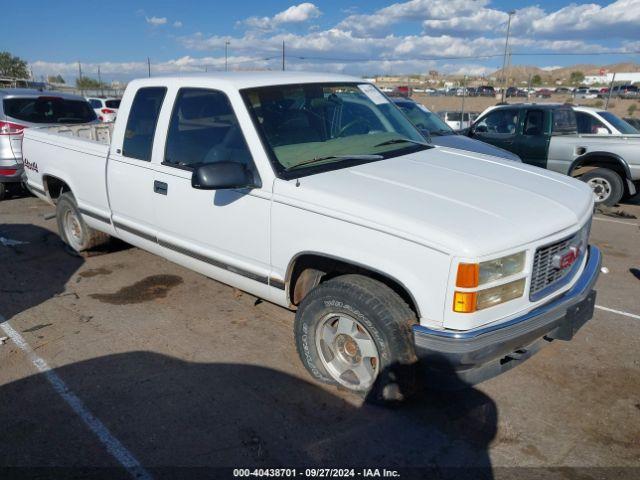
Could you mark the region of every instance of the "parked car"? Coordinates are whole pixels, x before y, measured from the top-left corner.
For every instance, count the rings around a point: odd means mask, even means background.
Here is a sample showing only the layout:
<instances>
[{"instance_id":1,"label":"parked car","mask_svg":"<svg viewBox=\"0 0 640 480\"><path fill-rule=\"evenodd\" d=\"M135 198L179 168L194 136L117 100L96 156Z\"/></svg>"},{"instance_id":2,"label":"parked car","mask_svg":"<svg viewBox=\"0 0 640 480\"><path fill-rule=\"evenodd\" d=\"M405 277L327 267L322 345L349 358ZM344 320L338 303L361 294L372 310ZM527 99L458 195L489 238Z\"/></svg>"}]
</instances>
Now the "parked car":
<instances>
[{"instance_id":1,"label":"parked car","mask_svg":"<svg viewBox=\"0 0 640 480\"><path fill-rule=\"evenodd\" d=\"M23 131L28 128L46 125L72 124L94 122L96 118L95 114L89 105L82 97L56 92L45 92L29 89L9 89L0 89L0 200L4 199L11 191L20 188L22 181L23 166L22 155L22 143Z\"/></svg>"},{"instance_id":2,"label":"parked car","mask_svg":"<svg viewBox=\"0 0 640 480\"><path fill-rule=\"evenodd\" d=\"M527 95L525 91L515 87L508 87L505 93L506 98L507 97L527 97Z\"/></svg>"},{"instance_id":3,"label":"parked car","mask_svg":"<svg viewBox=\"0 0 640 480\"><path fill-rule=\"evenodd\" d=\"M640 131L640 120L639 118L629 117L625 117L624 120L626 122L630 125L637 129L636 130Z\"/></svg>"},{"instance_id":4,"label":"parked car","mask_svg":"<svg viewBox=\"0 0 640 480\"><path fill-rule=\"evenodd\" d=\"M576 176L591 186L597 204L613 205L619 202L624 195L633 196L637 191L636 183L640 182L640 136L592 135L578 134L576 114L569 104L512 104L496 106L486 110L469 130L468 136L516 153L523 162L569 175Z\"/></svg>"},{"instance_id":5,"label":"parked car","mask_svg":"<svg viewBox=\"0 0 640 480\"><path fill-rule=\"evenodd\" d=\"M611 96L626 99L633 99L638 98L639 94L638 87L634 85L617 85L612 88L611 92Z\"/></svg>"},{"instance_id":6,"label":"parked car","mask_svg":"<svg viewBox=\"0 0 640 480\"><path fill-rule=\"evenodd\" d=\"M94 110L99 120L105 122L111 122L115 121L120 103L120 99L114 98L87 97L87 100Z\"/></svg>"},{"instance_id":7,"label":"parked car","mask_svg":"<svg viewBox=\"0 0 640 480\"><path fill-rule=\"evenodd\" d=\"M476 112L464 112L464 116L460 111L439 111L437 114L448 126L454 130L462 130L469 127L473 121L475 117Z\"/></svg>"},{"instance_id":8,"label":"parked car","mask_svg":"<svg viewBox=\"0 0 640 480\"><path fill-rule=\"evenodd\" d=\"M558 94L569 94L573 92L574 91L570 88L566 87L556 87L555 89L555 93Z\"/></svg>"},{"instance_id":9,"label":"parked car","mask_svg":"<svg viewBox=\"0 0 640 480\"><path fill-rule=\"evenodd\" d=\"M477 87L477 96L490 97L495 98L496 94L495 90L493 86L485 86L487 85L483 86Z\"/></svg>"},{"instance_id":10,"label":"parked car","mask_svg":"<svg viewBox=\"0 0 640 480\"><path fill-rule=\"evenodd\" d=\"M503 158L517 162L521 161L518 156L508 151L483 142L478 141L457 133L436 114L432 112L422 105L410 99L393 98L393 101L419 130L427 140L435 145L460 149Z\"/></svg>"},{"instance_id":11,"label":"parked car","mask_svg":"<svg viewBox=\"0 0 640 480\"><path fill-rule=\"evenodd\" d=\"M398 96L408 98L410 97L412 93L412 89L408 86L397 86L392 92L394 96Z\"/></svg>"},{"instance_id":12,"label":"parked car","mask_svg":"<svg viewBox=\"0 0 640 480\"><path fill-rule=\"evenodd\" d=\"M599 89L583 87L574 90L574 98L589 99L593 99L597 98L600 94Z\"/></svg>"},{"instance_id":13,"label":"parked car","mask_svg":"<svg viewBox=\"0 0 640 480\"><path fill-rule=\"evenodd\" d=\"M475 383L519 364L551 339L569 340L593 314L596 282L602 258L598 249L587 244L593 209L592 191L579 181L499 158L475 156L427 145L418 130L375 86L355 77L287 72L240 73L142 79L129 82L116 123L92 127L92 139L59 134L55 128L25 131L24 146L29 187L41 198L55 205L60 235L72 250L83 251L114 236L213 278L296 311L293 332L301 362L314 379L378 399L398 399L413 386L415 358L421 358L431 380L452 369L463 382ZM111 137L98 133L113 130Z\"/></svg>"},{"instance_id":14,"label":"parked car","mask_svg":"<svg viewBox=\"0 0 640 480\"><path fill-rule=\"evenodd\" d=\"M581 134L616 135L638 135L640 132L634 127L611 112L596 108L580 106L573 106L576 115L577 127L577 132Z\"/></svg>"},{"instance_id":15,"label":"parked car","mask_svg":"<svg viewBox=\"0 0 640 480\"><path fill-rule=\"evenodd\" d=\"M551 98L552 93L554 93L550 90L545 88L540 89L536 90L534 96L537 98Z\"/></svg>"}]
</instances>

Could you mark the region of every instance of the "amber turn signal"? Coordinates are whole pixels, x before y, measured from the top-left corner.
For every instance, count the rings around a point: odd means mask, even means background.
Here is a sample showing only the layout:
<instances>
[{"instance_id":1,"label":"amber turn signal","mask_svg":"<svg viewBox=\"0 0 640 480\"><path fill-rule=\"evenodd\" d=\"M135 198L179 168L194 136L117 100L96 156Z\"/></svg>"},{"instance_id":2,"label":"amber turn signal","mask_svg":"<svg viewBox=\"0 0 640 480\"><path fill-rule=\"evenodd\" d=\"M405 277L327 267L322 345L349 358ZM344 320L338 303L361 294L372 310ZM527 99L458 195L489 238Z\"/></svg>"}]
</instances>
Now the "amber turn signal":
<instances>
[{"instance_id":1,"label":"amber turn signal","mask_svg":"<svg viewBox=\"0 0 640 480\"><path fill-rule=\"evenodd\" d=\"M479 284L479 272L480 268L479 264L475 263L459 263L458 268L456 282L456 287L467 288L476 288Z\"/></svg>"},{"instance_id":2,"label":"amber turn signal","mask_svg":"<svg viewBox=\"0 0 640 480\"><path fill-rule=\"evenodd\" d=\"M462 292L456 291L454 295L453 310L458 313L471 313L476 311L477 299L477 292Z\"/></svg>"}]
</instances>

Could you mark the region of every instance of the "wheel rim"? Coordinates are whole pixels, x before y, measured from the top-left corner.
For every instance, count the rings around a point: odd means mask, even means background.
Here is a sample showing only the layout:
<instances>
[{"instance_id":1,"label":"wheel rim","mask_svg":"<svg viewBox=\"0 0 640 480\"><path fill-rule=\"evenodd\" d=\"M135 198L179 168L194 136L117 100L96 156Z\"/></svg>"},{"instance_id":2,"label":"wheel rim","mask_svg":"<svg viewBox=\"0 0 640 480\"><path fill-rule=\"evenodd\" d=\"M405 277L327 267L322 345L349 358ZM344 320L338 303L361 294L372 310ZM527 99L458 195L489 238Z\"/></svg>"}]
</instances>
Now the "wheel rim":
<instances>
[{"instance_id":1,"label":"wheel rim","mask_svg":"<svg viewBox=\"0 0 640 480\"><path fill-rule=\"evenodd\" d=\"M588 185L591 187L597 202L602 202L608 199L611 195L612 187L609 181L600 177L596 177L598 178L593 178L588 181Z\"/></svg>"},{"instance_id":2,"label":"wheel rim","mask_svg":"<svg viewBox=\"0 0 640 480\"><path fill-rule=\"evenodd\" d=\"M316 330L316 347L324 367L334 380L346 387L353 390L366 390L370 388L377 376L380 362L378 350L374 341L367 329L357 320L349 315L333 313L327 315L320 321Z\"/></svg>"},{"instance_id":3,"label":"wheel rim","mask_svg":"<svg viewBox=\"0 0 640 480\"><path fill-rule=\"evenodd\" d=\"M66 210L64 217L64 223L65 235L68 242L75 250L80 250L82 243L82 225L77 215L71 210Z\"/></svg>"}]
</instances>

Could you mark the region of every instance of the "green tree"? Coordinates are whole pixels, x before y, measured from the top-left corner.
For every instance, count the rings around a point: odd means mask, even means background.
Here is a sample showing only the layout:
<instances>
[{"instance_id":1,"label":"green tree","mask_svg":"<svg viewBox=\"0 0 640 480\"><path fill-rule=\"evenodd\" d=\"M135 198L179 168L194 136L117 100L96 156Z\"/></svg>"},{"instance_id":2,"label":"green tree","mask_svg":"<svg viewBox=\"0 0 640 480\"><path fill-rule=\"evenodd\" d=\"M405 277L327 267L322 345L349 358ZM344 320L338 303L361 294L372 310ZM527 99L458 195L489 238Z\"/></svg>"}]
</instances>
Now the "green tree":
<instances>
[{"instance_id":1,"label":"green tree","mask_svg":"<svg viewBox=\"0 0 640 480\"><path fill-rule=\"evenodd\" d=\"M542 79L540 75L536 74L535 76L534 74L531 80L532 85L538 86L541 85L542 81Z\"/></svg>"},{"instance_id":2,"label":"green tree","mask_svg":"<svg viewBox=\"0 0 640 480\"><path fill-rule=\"evenodd\" d=\"M572 71L570 75L570 79L571 83L575 84L579 84L583 82L585 77L583 72L579 71Z\"/></svg>"},{"instance_id":3,"label":"green tree","mask_svg":"<svg viewBox=\"0 0 640 480\"><path fill-rule=\"evenodd\" d=\"M84 89L97 89L102 87L101 83L97 80L93 78L89 77L84 77L80 78L76 78L76 84L77 88Z\"/></svg>"},{"instance_id":4,"label":"green tree","mask_svg":"<svg viewBox=\"0 0 640 480\"><path fill-rule=\"evenodd\" d=\"M14 78L25 79L30 77L27 66L27 62L16 56L14 56L10 53L5 51L0 53L0 76Z\"/></svg>"},{"instance_id":5,"label":"green tree","mask_svg":"<svg viewBox=\"0 0 640 480\"><path fill-rule=\"evenodd\" d=\"M629 116L633 117L637 109L637 105L635 104L630 104L627 110Z\"/></svg>"}]
</instances>

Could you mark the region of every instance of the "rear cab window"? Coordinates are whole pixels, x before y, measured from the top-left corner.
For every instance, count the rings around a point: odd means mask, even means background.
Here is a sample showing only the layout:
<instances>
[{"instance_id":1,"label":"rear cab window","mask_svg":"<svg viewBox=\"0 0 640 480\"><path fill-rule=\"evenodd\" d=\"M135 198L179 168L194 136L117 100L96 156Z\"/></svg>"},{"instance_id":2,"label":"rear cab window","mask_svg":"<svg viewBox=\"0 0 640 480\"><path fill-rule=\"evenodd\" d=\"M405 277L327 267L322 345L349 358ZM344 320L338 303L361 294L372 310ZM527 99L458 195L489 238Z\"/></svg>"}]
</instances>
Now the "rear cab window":
<instances>
[{"instance_id":1,"label":"rear cab window","mask_svg":"<svg viewBox=\"0 0 640 480\"><path fill-rule=\"evenodd\" d=\"M166 87L143 87L136 92L129 115L125 132L123 144L123 156L145 161L150 161L153 144L159 113L167 90Z\"/></svg>"},{"instance_id":2,"label":"rear cab window","mask_svg":"<svg viewBox=\"0 0 640 480\"><path fill-rule=\"evenodd\" d=\"M106 100L105 103L106 107L109 108L115 109L119 109L121 100Z\"/></svg>"},{"instance_id":3,"label":"rear cab window","mask_svg":"<svg viewBox=\"0 0 640 480\"><path fill-rule=\"evenodd\" d=\"M86 123L95 121L97 117L90 104L84 100L66 99L61 97L51 96L41 96L37 97L19 97L7 98L3 100L3 108L6 116L18 120L31 123L44 124L71 124Z\"/></svg>"}]
</instances>

